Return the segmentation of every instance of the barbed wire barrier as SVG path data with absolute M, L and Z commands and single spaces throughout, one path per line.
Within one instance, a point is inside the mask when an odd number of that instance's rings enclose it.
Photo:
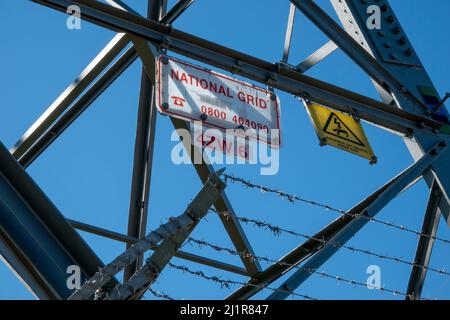
M 162 240 L 181 236 L 182 231 L 208 213 L 208 206 L 194 215 L 191 207 L 187 211 L 175 218 L 170 218 L 168 223 L 162 224 L 159 228 L 140 240 L 120 255 L 112 262 L 100 270 L 69 298 L 72 299 L 89 299 L 92 295 L 97 299 L 126 299 L 136 294 L 142 295 L 147 290 L 156 297 L 167 300 L 174 299 L 166 294 L 150 288 L 151 283 L 161 272 L 163 268 L 156 268 L 151 260 L 147 259 L 147 263 L 126 282 L 116 285 L 111 292 L 103 292 L 102 287 L 116 274 L 134 261 L 139 256 Z M 421 267 L 441 275 L 450 276 L 445 270 L 416 264 L 397 257 L 380 254 L 369 250 L 354 247 L 320 239 L 285 228 L 277 226 L 267 222 L 245 217 L 234 217 L 239 221 L 246 224 L 250 224 L 263 230 L 269 231 L 275 235 L 286 234 L 310 240 L 318 241 L 321 246 L 330 245 L 339 248 L 343 248 L 350 251 L 411 266 Z M 302 267 L 298 264 L 291 264 L 273 259 L 240 252 L 204 241 L 188 237 L 186 243 L 193 243 L 201 247 L 207 246 L 215 250 L 244 258 L 305 270 L 310 273 L 357 286 L 367 287 L 367 284 L 333 275 L 314 269 Z M 169 266 L 177 269 L 215 282 L 226 288 L 231 284 L 252 286 L 273 291 L 287 292 L 292 295 L 312 300 L 316 299 L 304 294 L 298 294 L 287 290 L 274 288 L 261 284 L 257 285 L 233 280 L 228 280 L 215 276 L 209 276 L 200 271 L 193 271 L 187 267 L 174 265 L 167 260 Z M 397 295 L 407 296 L 404 292 L 380 287 L 379 290 Z M 198 198 L 208 188 L 213 189 L 217 193 L 217 185 L 207 183 L 199 194 Z M 227 212 L 220 212 L 210 207 L 209 211 L 230 218 L 231 214 Z M 213 203 L 213 199 L 209 199 L 209 207 Z M 231 175 L 224 175 L 229 180 Z M 290 195 L 290 199 L 297 197 Z M 284 196 L 281 191 L 276 191 Z M 264 186 L 266 190 L 271 190 Z
M 154 296 L 158 298 L 160 298 L 164 300 L 178 300 L 176 299 L 175 299 L 163 292 L 159 290 L 152 289 L 150 286 L 147 290 Z
M 364 283 L 354 280 L 350 280 L 345 278 L 341 276 L 337 276 L 329 274 L 325 272 L 310 268 L 305 268 L 296 264 L 288 263 L 265 257 L 254 255 L 247 252 L 239 252 L 235 250 L 217 245 L 206 241 L 189 237 L 187 240 L 187 244 L 195 244 L 200 248 L 204 247 L 208 247 L 218 252 L 224 252 L 234 256 L 244 257 L 252 259 L 259 261 L 286 266 L 296 269 L 301 270 L 305 270 L 311 274 L 315 274 L 326 278 L 333 279 L 336 281 L 346 283 L 351 285 L 363 287 L 368 289 L 368 284 Z M 403 292 L 396 290 L 390 289 L 385 287 L 381 287 L 375 288 L 372 289 L 376 289 L 382 292 L 386 292 L 395 295 L 412 298 L 411 296 Z M 421 298 L 421 300 L 432 300 L 427 298 Z M 244 284 L 252 286 L 253 285 L 249 283 Z M 286 290 L 286 292 L 291 292 L 290 290 Z M 260 285 L 263 287 L 265 285 Z
M 289 202 L 293 203 L 297 201 L 308 204 L 312 206 L 319 207 L 324 209 L 328 212 L 334 212 L 338 213 L 342 215 L 349 215 L 345 210 L 336 208 L 329 205 L 325 204 L 315 201 L 303 198 L 296 195 L 262 185 L 257 184 L 253 183 L 249 180 L 229 174 L 222 174 L 226 184 L 228 180 L 242 185 L 247 188 L 257 189 L 264 193 L 271 193 L 276 195 L 283 199 L 286 198 Z M 450 244 L 450 240 L 447 239 L 429 235 L 405 226 L 396 224 L 386 221 L 382 220 L 366 215 L 361 216 L 365 218 L 372 222 L 389 227 L 393 228 L 420 236 L 431 238 L 435 240 L 446 244 Z
M 145 293 L 148 288 L 157 278 L 178 248 L 192 231 L 191 227 L 196 225 L 203 218 L 207 215 L 209 209 L 219 196 L 219 193 L 225 186 L 218 176 L 224 171 L 220 170 L 215 173 L 212 173 L 196 196 L 189 204 L 183 213 L 176 217 L 170 217 L 167 223 L 162 224 L 157 228 L 138 241 L 119 255 L 111 262 L 99 270 L 68 298 L 70 300 L 87 300 L 94 296 L 94 299 L 105 299 L 120 300 L 136 298 Z M 115 275 L 135 261 L 140 256 L 161 242 L 161 244 L 145 262 L 128 280 L 118 284 L 108 291 L 103 291 L 104 286 L 112 280 Z
M 234 280 L 226 279 L 216 276 L 211 276 L 207 275 L 202 271 L 194 271 L 186 266 L 182 266 L 171 263 L 169 263 L 169 267 L 204 279 L 214 282 L 218 284 L 223 288 L 231 289 L 231 285 L 246 285 L 249 283 Z M 294 292 L 262 285 L 250 284 L 249 285 L 262 289 L 266 289 L 273 292 L 289 292 L 290 295 L 300 297 L 309 300 L 320 300 L 305 294 L 301 294 Z
M 450 276 L 449 272 L 445 271 L 445 267 L 440 269 L 428 266 L 421 265 L 414 262 L 411 262 L 398 257 L 393 256 L 385 255 L 371 251 L 367 249 L 361 249 L 356 247 L 345 245 L 340 244 L 336 242 L 331 241 L 327 241 L 323 239 L 316 238 L 312 236 L 304 234 L 291 230 L 274 225 L 267 222 L 245 217 L 235 216 L 237 220 L 245 224 L 250 224 L 265 231 L 268 231 L 276 236 L 278 236 L 283 233 L 291 235 L 297 237 L 309 240 L 314 240 L 320 242 L 323 246 L 329 244 L 335 247 L 343 248 L 351 252 L 355 253 L 359 253 L 378 258 L 395 262 L 400 264 L 404 264 L 413 267 L 419 267 L 438 274 L 446 276 Z M 227 212 L 220 212 L 212 208 L 211 207 L 210 211 L 223 216 L 228 217 L 231 215 Z

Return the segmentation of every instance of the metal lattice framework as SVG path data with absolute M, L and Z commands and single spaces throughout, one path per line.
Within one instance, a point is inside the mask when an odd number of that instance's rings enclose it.
M 112 40 L 30 128 L 10 151 L 0 146 L 0 251 L 5 260 L 40 299 L 139 299 L 147 289 L 164 299 L 170 297 L 154 292 L 150 287 L 164 268 L 169 266 L 224 284 L 228 282 L 169 263 L 173 256 L 249 277 L 248 281 L 232 294 L 226 299 L 248 299 L 264 288 L 273 290 L 268 299 L 284 299 L 291 295 L 306 297 L 293 292 L 341 248 L 363 251 L 345 244 L 370 221 L 393 199 L 422 176 L 431 190 L 426 211 L 414 261 L 410 263 L 412 270 L 405 295 L 406 299 L 420 299 L 427 270 L 438 271 L 428 265 L 435 240 L 446 241 L 435 236 L 441 215 L 449 223 L 450 150 L 447 146 L 450 132 L 449 117 L 442 101 L 433 109 L 420 97 L 419 86 L 435 88 L 386 0 L 330 0 L 342 23 L 343 29 L 312 0 L 292 0 L 282 59 L 277 63 L 271 63 L 175 29 L 171 25 L 195 0 L 180 0 L 168 11 L 166 0 L 149 0 L 147 17 L 143 17 L 121 0 L 94 1 L 90 0 L 31 0 L 64 13 L 74 4 L 81 9 L 82 19 L 118 32 Z M 183 213 L 148 234 L 146 228 L 157 110 L 154 105 L 155 60 L 158 55 L 169 51 L 174 52 L 309 100 L 323 104 L 352 115 L 402 136 L 414 159 L 414 163 L 353 207 L 313 236 L 303 236 L 306 240 L 263 271 L 240 223 L 249 221 L 279 231 L 295 233 L 252 220 L 237 217 L 226 194 L 222 177 L 257 187 L 239 179 L 216 172 L 207 163 L 193 164 L 204 186 Z M 24 170 L 49 146 L 138 58 L 143 61 L 127 235 L 121 234 L 76 221 L 67 220 L 46 197 Z M 307 76 L 305 72 L 337 49 L 346 53 L 373 81 L 382 98 L 382 102 Z M 331 40 L 300 64 L 292 65 L 288 61 L 295 14 L 298 9 Z M 218 214 L 235 248 L 226 249 L 190 238 L 190 233 L 211 208 Z M 126 251 L 105 266 L 74 229 L 82 230 L 126 243 Z M 178 250 L 186 240 L 237 255 L 242 261 L 244 268 Z M 66 267 L 77 264 L 82 269 L 84 285 L 74 292 L 66 287 Z M 382 22 L 380 29 L 371 29 L 366 26 L 368 7 L 374 4 L 380 7 Z M 291 269 L 296 269 L 277 289 L 269 285 Z M 203 151 L 185 141 L 185 147 L 193 160 Z M 189 123 L 171 117 L 174 128 L 189 129 Z M 122 283 L 114 276 L 124 269 L 124 278 Z M 31 245 L 37 236 L 41 239 L 39 248 Z M 150 249 L 154 252 L 143 262 L 143 254 Z

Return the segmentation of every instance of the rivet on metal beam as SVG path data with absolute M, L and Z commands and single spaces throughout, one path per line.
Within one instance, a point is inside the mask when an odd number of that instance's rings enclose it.
M 412 49 L 410 48 L 406 49 L 404 52 L 407 56 L 411 56 L 413 53 Z
M 273 72 L 269 74 L 267 78 L 267 82 L 269 85 L 274 82 L 277 82 L 278 80 L 278 75 L 275 73 Z
M 399 34 L 401 32 L 401 28 L 397 26 L 393 28 L 392 31 L 394 34 Z
M 162 43 L 161 45 L 166 48 L 170 46 L 172 42 L 172 39 L 170 37 L 164 36 L 162 39 Z
M 417 123 L 417 127 L 421 128 L 422 129 L 426 127 L 425 123 L 422 121 L 421 121 Z

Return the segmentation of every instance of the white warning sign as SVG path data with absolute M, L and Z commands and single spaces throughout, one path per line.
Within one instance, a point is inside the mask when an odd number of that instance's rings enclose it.
M 266 143 L 273 147 L 279 147 L 281 143 L 280 122 L 280 105 L 279 98 L 272 92 L 256 86 L 210 70 L 193 65 L 162 54 L 157 60 L 156 102 L 158 110 L 163 114 L 189 121 L 202 121 L 203 125 L 232 132 L 237 135 L 244 135 Z

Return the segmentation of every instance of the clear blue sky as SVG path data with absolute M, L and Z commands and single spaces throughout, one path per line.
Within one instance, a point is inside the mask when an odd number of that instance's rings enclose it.
M 27 170 L 66 217 L 126 233 L 141 63 L 137 62 Z M 70 31 L 65 26 L 66 16 L 60 13 L 25 0 L 2 0 L 0 4 L 0 19 L 2 27 L 0 118 L 0 141 L 10 148 L 16 141 L 106 44 L 114 36 L 113 32 L 86 22 L 82 22 L 82 29 Z M 298 101 L 288 94 L 277 92 L 281 100 L 284 144 L 280 153 L 280 172 L 274 176 L 259 176 L 259 167 L 230 165 L 226 171 L 265 185 L 279 188 L 301 196 L 344 209 L 349 208 L 413 162 L 401 138 L 369 125 L 363 125 L 380 162 L 372 167 L 363 159 L 330 147 L 320 148 L 306 113 Z M 173 26 L 177 28 L 273 62 L 280 60 L 289 7 L 288 1 L 248 0 L 212 1 L 197 0 Z M 450 1 L 390 0 L 391 4 L 440 93 L 449 92 L 450 46 L 448 40 L 448 16 Z M 175 143 L 169 140 L 173 127 L 167 117 L 158 116 L 148 229 L 153 229 L 168 217 L 180 214 L 202 186 L 193 168 L 187 165 L 175 166 L 170 159 L 170 152 Z M 273 195 L 264 194 L 230 183 L 226 191 L 238 215 L 267 221 L 302 233 L 313 234 L 337 217 L 333 213 L 299 203 L 294 205 Z M 319 270 L 363 282 L 367 279 L 366 268 L 373 264 L 381 266 L 383 286 L 405 292 L 411 267 L 342 250 Z M 351 245 L 412 261 L 418 239 L 414 235 L 371 223 L 350 241 Z M 368 77 L 341 52 L 337 52 L 307 74 L 379 99 Z M 213 283 L 167 268 L 153 287 L 179 299 L 220 299 L 232 292 Z M 391 203 L 379 214 L 379 218 L 420 230 L 428 192 L 424 183 L 420 182 Z M 349 285 L 314 275 L 296 291 L 320 299 L 403 299 L 401 297 Z M 277 237 L 251 226 L 243 226 L 257 254 L 277 259 L 304 240 L 288 236 Z M 297 14 L 290 62 L 299 62 L 328 40 L 306 18 Z M 229 247 L 231 243 L 217 217 L 210 215 L 195 229 L 194 237 Z M 0 263 L 0 299 L 30 299 L 34 298 L 4 265 Z M 450 277 L 429 272 L 423 293 L 426 298 L 450 298 Z M 81 233 L 106 263 L 125 249 L 123 244 L 88 234 Z M 436 242 L 431 262 L 432 267 L 450 269 L 448 245 Z M 175 263 L 228 279 L 246 281 L 242 277 L 176 259 Z M 240 265 L 239 258 L 189 246 L 185 250 Z M 130 5 L 144 13 L 144 0 L 128 0 Z M 448 227 L 442 222 L 439 229 L 439 237 L 450 238 Z M 320 0 L 327 11 L 335 16 L 328 1 Z M 264 298 L 271 292 L 263 291 L 257 298 Z

